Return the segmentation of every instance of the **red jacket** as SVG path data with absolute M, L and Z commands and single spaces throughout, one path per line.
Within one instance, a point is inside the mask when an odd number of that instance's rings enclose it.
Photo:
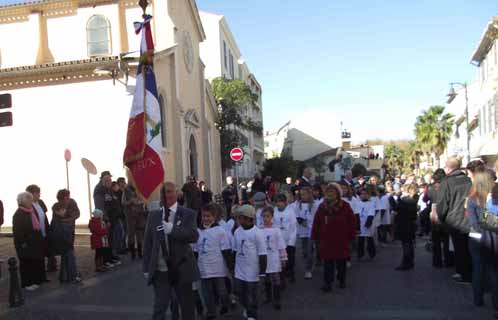
M 341 199 L 336 208 L 336 212 L 332 214 L 332 209 L 328 208 L 326 202 L 321 204 L 315 216 L 312 228 L 312 232 L 311 236 L 314 241 L 318 241 L 320 257 L 324 260 L 344 259 L 350 257 L 350 244 L 356 234 L 356 219 L 349 204 Z
M 108 229 L 102 219 L 94 217 L 90 219 L 89 224 L 88 226 L 91 232 L 92 233 L 90 238 L 91 242 L 91 248 L 94 249 L 99 249 L 103 247 L 108 247 L 108 241 L 107 237 L 108 233 Z

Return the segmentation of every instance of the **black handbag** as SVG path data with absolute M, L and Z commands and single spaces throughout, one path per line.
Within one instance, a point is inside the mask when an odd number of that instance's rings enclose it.
M 486 210 L 483 215 L 480 221 L 480 225 L 482 229 L 490 231 L 496 233 L 498 233 L 498 216 L 494 215 L 491 211 Z

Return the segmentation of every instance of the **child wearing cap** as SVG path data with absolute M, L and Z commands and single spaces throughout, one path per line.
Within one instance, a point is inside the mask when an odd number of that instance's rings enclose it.
M 253 196 L 252 201 L 253 202 L 256 212 L 256 226 L 260 228 L 263 228 L 262 210 L 266 207 L 266 202 L 267 198 L 265 193 L 261 192 L 258 192 Z
M 272 302 L 275 309 L 280 310 L 281 308 L 280 298 L 281 294 L 281 284 L 280 273 L 282 270 L 282 265 L 284 265 L 287 260 L 286 244 L 279 228 L 273 226 L 274 216 L 274 210 L 270 207 L 265 207 L 262 212 L 264 227 L 262 230 L 265 238 L 267 255 L 267 265 L 265 281 L 265 288 L 266 298 L 265 303 L 268 303 Z
M 108 237 L 109 231 L 107 225 L 103 220 L 103 212 L 99 209 L 95 209 L 93 212 L 88 226 L 90 230 L 91 234 L 90 238 L 91 242 L 91 249 L 95 251 L 95 272 L 101 272 L 106 271 L 106 267 L 113 267 L 112 263 L 106 261 L 108 257 L 109 253 L 109 244 Z M 105 261 L 107 263 L 105 266 Z
M 244 317 L 251 319 L 257 319 L 258 305 L 258 296 L 259 278 L 265 274 L 267 267 L 267 251 L 264 236 L 262 231 L 254 225 L 256 216 L 254 207 L 248 205 L 243 205 L 237 209 L 240 226 L 235 232 L 234 237 L 235 271 L 235 285 L 238 297 L 240 302 L 244 308 Z
M 227 268 L 230 264 L 231 248 L 228 236 L 224 229 L 216 222 L 216 217 L 219 209 L 217 204 L 211 203 L 203 207 L 201 213 L 201 220 L 202 224 L 198 230 L 199 238 L 194 248 L 197 258 L 198 265 L 201 277 L 201 284 L 202 294 L 207 310 L 207 314 L 206 319 L 216 319 L 216 296 L 220 299 L 221 304 L 220 315 L 226 314 L 230 305 L 230 301 L 225 282 L 225 278 L 227 275 Z
M 287 202 L 287 198 L 285 194 L 279 194 L 275 197 L 276 203 L 276 207 L 273 213 L 273 225 L 281 231 L 285 243 L 288 260 L 285 269 L 285 275 L 291 282 L 295 282 L 295 273 L 294 269 L 295 263 L 295 251 L 297 231 L 297 222 L 295 212 L 291 206 Z

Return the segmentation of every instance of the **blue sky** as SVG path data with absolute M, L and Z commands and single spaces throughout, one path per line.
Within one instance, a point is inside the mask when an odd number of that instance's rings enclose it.
M 352 132 L 354 140 L 373 138 L 397 139 L 411 137 L 416 116 L 430 105 L 443 103 L 449 87 L 448 83 L 453 81 L 472 81 L 476 68 L 468 63 L 489 19 L 498 13 L 497 0 L 419 0 L 415 1 L 381 0 L 374 1 L 360 0 L 339 1 L 335 0 L 285 1 L 254 0 L 250 1 L 218 0 L 197 0 L 200 9 L 225 15 L 247 63 L 262 85 L 265 130 L 276 129 L 287 121 L 296 119 L 306 129 L 322 137 L 336 135 L 335 130 L 325 126 L 328 121 L 335 126 L 340 120 Z
M 308 1 L 294 0 L 197 0 L 199 9 L 225 15 L 246 61 L 262 85 L 265 131 L 276 129 L 289 120 L 305 131 L 331 144 L 338 139 L 338 127 L 340 120 L 352 132 L 354 141 L 372 138 L 394 139 L 411 137 L 415 118 L 425 107 L 444 102 L 450 81 L 472 81 L 476 68 L 469 64 L 470 57 L 476 46 L 489 19 L 498 13 L 498 3 L 494 0 L 424 0 L 410 1 L 388 0 L 312 0 Z M 20 1 L 0 0 L 0 4 Z

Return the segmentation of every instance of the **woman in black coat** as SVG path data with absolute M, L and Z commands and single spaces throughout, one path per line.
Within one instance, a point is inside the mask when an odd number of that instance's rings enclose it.
M 44 279 L 44 258 L 43 239 L 40 227 L 40 224 L 32 205 L 33 201 L 32 193 L 24 192 L 18 195 L 17 200 L 19 207 L 13 217 L 13 227 L 14 243 L 16 251 L 20 264 L 20 274 L 22 287 L 30 291 L 36 290 Z
M 407 187 L 407 191 L 408 195 L 403 197 L 396 202 L 395 209 L 397 213 L 395 217 L 395 239 L 402 241 L 403 255 L 401 265 L 395 269 L 399 271 L 404 271 L 413 269 L 414 265 L 414 242 L 416 230 L 418 194 L 417 193 L 417 186 L 413 184 Z

